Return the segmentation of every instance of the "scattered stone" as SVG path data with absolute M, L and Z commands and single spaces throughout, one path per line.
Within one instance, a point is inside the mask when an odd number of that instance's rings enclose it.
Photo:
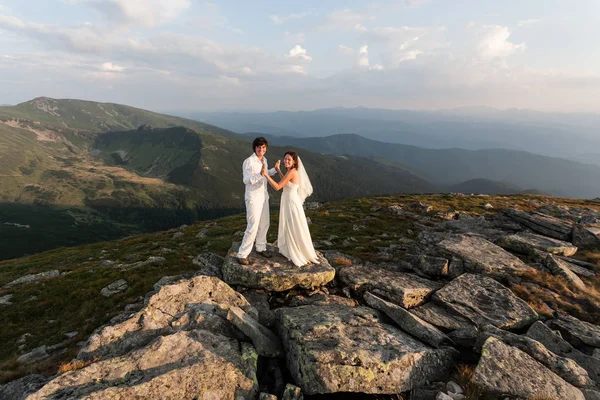
M 411 313 L 439 328 L 449 330 L 463 329 L 473 327 L 472 323 L 463 317 L 432 302 L 430 302 L 411 309 Z
M 199 267 L 196 273 L 200 275 L 214 276 L 222 279 L 222 267 L 224 262 L 224 258 L 216 254 L 212 253 L 200 253 L 197 257 L 193 259 L 192 263 Z
M 0 298 L 0 305 L 11 305 L 13 304 L 9 301 L 12 299 L 13 295 L 14 294 L 7 294 L 9 295 L 5 295 L 1 297 Z
M 268 393 L 262 392 L 259 395 L 259 400 L 278 400 L 276 396 Z
M 533 256 L 537 250 L 552 254 L 565 256 L 568 257 L 573 255 L 577 252 L 578 248 L 567 242 L 528 232 L 521 232 L 503 237 L 496 243 L 504 248 L 517 253 Z
M 568 241 L 571 239 L 572 229 L 572 223 L 553 217 L 549 215 L 537 212 L 528 213 L 512 208 L 506 208 L 501 211 L 506 215 L 536 232 L 546 236 L 561 240 Z
M 19 278 L 10 282 L 3 286 L 3 288 L 8 288 L 16 285 L 23 284 L 27 284 L 35 282 L 41 280 L 41 279 L 52 278 L 60 276 L 62 274 L 57 270 L 52 270 L 50 271 L 42 272 L 42 273 L 26 275 Z
M 596 390 L 581 388 L 583 389 L 580 389 L 583 394 L 585 398 L 585 400 L 600 400 L 600 391 L 596 391 Z
M 261 325 L 255 320 L 238 307 L 233 306 L 229 310 L 227 317 L 227 319 L 247 336 L 251 339 L 259 355 L 267 357 L 279 357 L 282 353 L 281 345 L 277 336 L 267 328 Z
M 196 238 L 203 238 L 207 237 L 207 234 L 209 230 L 205 228 L 205 229 L 200 230 L 198 234 L 197 233 Z
M 515 256 L 509 253 L 500 247 L 480 237 L 463 235 L 452 235 L 438 244 L 439 248 L 443 251 L 460 258 L 466 262 L 465 268 L 471 272 L 477 272 L 503 276 L 504 275 L 518 275 L 521 273 L 534 270 L 528 266 Z
M 123 278 L 112 283 L 105 287 L 101 290 L 101 294 L 106 297 L 110 297 L 128 288 L 128 284 L 127 283 Z
M 382 323 L 378 312 L 366 307 L 349 307 L 341 305 L 307 306 L 291 308 L 281 308 L 276 310 L 278 331 L 285 347 L 287 366 L 296 383 L 300 385 L 304 394 L 311 395 L 321 393 L 346 392 L 381 393 L 398 393 L 424 386 L 428 382 L 445 378 L 452 370 L 457 352 L 452 348 L 438 349 L 431 349 L 396 328 Z
M 592 246 L 600 244 L 600 237 L 597 232 L 583 225 L 579 224 L 574 224 L 572 234 L 572 242 L 574 245 L 583 247 L 586 246 Z
M 0 399 L 13 400 L 24 400 L 31 394 L 36 392 L 48 382 L 50 378 L 40 375 L 35 374 L 33 375 L 29 375 L 0 386 Z
M 550 398 L 556 397 L 560 399 L 585 400 L 580 390 L 568 383 L 525 353 L 518 349 L 507 345 L 493 337 L 489 337 L 483 345 L 481 358 L 473 374 L 472 382 L 481 387 L 487 395 L 495 396 L 510 395 L 522 398 L 527 398 L 546 395 Z
M 415 307 L 425 302 L 433 292 L 441 287 L 440 283 L 428 280 L 413 274 L 404 273 L 381 268 L 371 267 L 360 265 L 353 265 L 339 270 L 339 280 L 354 291 L 369 291 L 374 294 L 405 308 Z
M 17 362 L 21 364 L 30 364 L 47 359 L 50 355 L 47 350 L 47 346 L 43 345 L 34 349 L 28 353 L 24 354 L 17 358 Z
M 544 265 L 550 270 L 552 274 L 562 277 L 573 285 L 582 290 L 585 290 L 586 286 L 579 276 L 572 271 L 569 267 L 568 263 L 558 258 L 551 254 L 549 254 L 544 261 Z
M 538 319 L 537 313 L 526 303 L 514 295 L 512 291 L 493 279 L 486 276 L 471 274 L 463 274 L 436 292 L 433 297 L 434 301 L 438 302 L 462 315 L 478 325 L 485 324 L 490 324 L 503 329 L 519 329 L 529 326 Z
M 406 208 L 412 211 L 422 213 L 427 213 L 433 210 L 433 207 L 424 203 L 420 202 L 414 202 L 410 204 L 409 204 Z
M 405 213 L 401 205 L 392 205 L 387 208 L 388 211 L 394 215 L 399 215 L 397 216 L 404 215 L 404 213 Z
M 248 290 L 243 293 L 244 298 L 258 311 L 258 322 L 262 325 L 267 327 L 271 327 L 274 321 L 274 314 L 269 305 L 269 294 L 266 292 L 262 292 L 254 290 Z
M 77 336 L 78 332 L 79 331 L 71 331 L 73 332 L 68 332 L 64 333 L 64 336 L 68 338 L 66 339 L 71 339 L 76 336 Z
M 364 230 L 366 227 L 364 225 L 360 225 L 354 224 L 353 227 L 353 231 L 357 231 Z
M 102 260 L 99 265 L 101 267 L 107 267 L 112 265 L 116 263 L 115 262 L 111 260 Z
M 435 400 L 454 400 L 453 397 L 449 396 L 449 395 L 442 392 L 438 392 L 435 398 Z
M 402 308 L 392 303 L 386 301 L 366 291 L 364 299 L 369 306 L 383 312 L 389 317 L 404 331 L 412 335 L 422 341 L 436 348 L 440 347 L 444 344 L 450 344 L 451 340 L 434 326 L 416 316 Z
M 318 210 L 322 208 L 323 208 L 323 204 L 318 202 L 305 202 L 304 205 L 305 210 Z
M 558 330 L 562 335 L 563 338 L 575 347 L 582 347 L 583 345 L 587 345 L 600 348 L 600 326 L 595 325 L 578 319 L 565 313 L 558 313 L 557 318 L 547 322 L 547 324 L 550 328 Z
M 184 236 L 184 232 L 178 231 L 180 232 L 175 232 L 172 237 L 172 239 L 174 239 Z
M 24 334 L 20 336 L 16 343 L 19 344 L 25 344 L 29 338 L 33 337 L 33 335 L 29 333 L 24 333 Z
M 446 389 L 448 393 L 450 393 L 463 394 L 464 392 L 460 385 L 453 381 L 449 381 L 446 385 Z
M 448 276 L 449 261 L 445 258 L 436 257 L 424 255 L 411 255 L 407 254 L 406 259 L 411 265 L 413 270 L 419 275 L 429 277 L 443 277 Z
M 302 397 L 303 398 L 301 389 L 298 387 L 288 383 L 285 387 L 282 397 L 282 400 L 302 400 Z
M 224 280 L 228 283 L 234 285 L 239 285 L 249 288 L 270 290 L 279 292 L 289 290 L 296 287 L 310 289 L 322 286 L 333 280 L 336 271 L 323 256 L 319 256 L 319 264 L 309 263 L 301 267 L 296 266 L 281 255 L 275 248 L 268 246 L 267 250 L 273 255 L 267 259 L 252 252 L 248 257 L 249 265 L 238 264 L 236 251 L 239 247 L 239 243 L 233 243 L 224 261 L 222 271 Z
M 122 271 L 126 271 L 148 265 L 153 264 L 160 264 L 166 261 L 167 260 L 163 257 L 155 257 L 153 256 L 144 261 L 139 261 L 135 263 L 131 264 L 119 264 L 118 266 Z
M 482 207 L 487 210 L 491 210 L 495 208 L 489 203 L 487 203 Z

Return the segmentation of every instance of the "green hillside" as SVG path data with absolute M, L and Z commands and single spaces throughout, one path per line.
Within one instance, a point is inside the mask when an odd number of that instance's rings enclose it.
M 3 227 L 4 232 L 19 242 L 0 241 L 0 260 L 53 248 L 169 228 L 196 221 L 244 211 L 244 187 L 241 181 L 241 164 L 253 151 L 244 136 L 202 123 L 152 112 L 122 105 L 75 100 L 36 99 L 14 106 L 0 108 L 0 224 L 8 223 L 31 226 L 15 230 L 14 225 Z M 414 174 L 398 166 L 381 164 L 376 161 L 363 158 L 317 154 L 300 151 L 315 188 L 313 199 L 319 201 L 378 194 L 436 192 L 436 187 Z M 288 148 L 271 146 L 267 155 L 272 165 Z M 274 194 L 272 204 L 276 207 L 279 196 Z M 14 204 L 20 204 L 16 213 Z

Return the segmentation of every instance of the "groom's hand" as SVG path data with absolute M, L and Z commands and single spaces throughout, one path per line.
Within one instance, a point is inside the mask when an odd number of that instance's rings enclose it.
M 264 176 L 266 176 L 267 173 L 266 166 L 263 164 L 261 171 L 261 175 Z

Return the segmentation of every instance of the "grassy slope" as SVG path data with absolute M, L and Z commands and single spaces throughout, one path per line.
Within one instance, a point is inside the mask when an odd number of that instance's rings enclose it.
M 53 373 L 61 362 L 67 361 L 76 354 L 77 348 L 75 344 L 121 311 L 125 305 L 135 302 L 151 290 L 154 283 L 164 276 L 195 271 L 191 259 L 202 252 L 213 252 L 224 255 L 233 242 L 241 238 L 235 233 L 245 228 L 245 216 L 240 214 L 217 219 L 215 225 L 199 223 L 185 229 L 183 237 L 173 238 L 174 230 L 131 237 L 122 240 L 54 250 L 32 256 L 9 261 L 0 262 L 0 287 L 20 276 L 57 269 L 66 275 L 37 283 L 0 290 L 0 296 L 13 293 L 12 306 L 4 306 L 0 315 L 0 382 L 35 371 Z M 518 206 L 526 211 L 549 203 L 577 207 L 590 207 L 600 210 L 600 202 L 550 198 L 542 196 L 464 196 L 438 195 L 406 195 L 350 199 L 327 203 L 322 210 L 306 212 L 313 222 L 310 228 L 314 240 L 331 240 L 337 250 L 375 262 L 379 247 L 397 243 L 401 238 L 414 239 L 421 228 L 405 217 L 393 216 L 385 211 L 385 207 L 396 203 L 407 204 L 418 200 L 431 205 L 435 211 L 454 209 L 475 214 L 490 214 L 505 206 Z M 513 290 L 543 313 L 543 302 L 558 310 L 565 310 L 580 318 L 590 321 L 600 318 L 600 278 L 584 279 L 589 290 L 584 293 L 573 291 L 558 280 L 544 274 L 525 278 L 560 294 L 560 298 L 553 297 L 550 291 L 537 289 L 530 285 L 517 285 Z M 25 332 L 33 335 L 23 351 L 30 350 L 43 344 L 52 345 L 65 340 L 63 333 L 77 331 L 78 335 L 67 341 L 69 351 L 57 358 L 30 368 L 17 365 L 15 360 L 19 353 L 16 342 Z M 153 256 L 166 257 L 166 262 L 124 272 L 117 268 L 99 266 L 102 260 L 112 260 L 118 263 L 132 263 Z M 102 288 L 119 279 L 125 279 L 130 284 L 127 290 L 110 298 L 105 298 L 99 294 Z M 576 257 L 596 263 L 600 271 L 600 249 L 577 252 Z M 277 211 L 272 211 L 268 241 L 272 242 L 276 239 Z M 343 241 L 351 235 L 357 240 L 350 246 L 344 246 Z M 486 211 L 482 206 L 490 201 L 496 210 Z M 365 230 L 353 231 L 354 224 L 365 224 Z M 206 228 L 206 238 L 196 238 L 197 233 Z M 367 222 L 363 220 L 365 216 L 377 217 Z M 373 206 L 384 207 L 379 211 L 371 211 Z M 162 252 L 164 248 L 172 249 L 169 253 Z

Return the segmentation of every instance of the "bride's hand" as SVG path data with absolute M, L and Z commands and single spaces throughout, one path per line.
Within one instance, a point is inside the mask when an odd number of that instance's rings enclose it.
M 275 164 L 275 168 L 276 170 L 280 170 L 280 160 L 277 160 Z

